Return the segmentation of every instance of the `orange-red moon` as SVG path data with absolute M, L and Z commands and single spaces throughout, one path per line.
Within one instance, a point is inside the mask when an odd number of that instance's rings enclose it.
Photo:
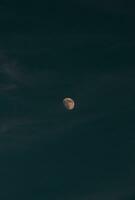
M 75 104 L 74 100 L 68 97 L 66 97 L 65 99 L 64 97 L 63 103 L 66 108 L 66 109 L 71 110 L 73 110 L 75 106 Z

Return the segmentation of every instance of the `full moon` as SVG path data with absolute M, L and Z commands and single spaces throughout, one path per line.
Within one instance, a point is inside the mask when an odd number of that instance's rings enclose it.
M 71 110 L 73 110 L 75 106 L 75 104 L 74 100 L 68 97 L 66 97 L 65 99 L 64 97 L 63 103 L 66 108 L 66 109 Z

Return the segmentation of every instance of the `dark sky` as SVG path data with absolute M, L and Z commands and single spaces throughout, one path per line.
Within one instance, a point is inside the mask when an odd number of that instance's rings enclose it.
M 44 1 L 27 1 L 0 1 L 0 200 L 7 200 L 73 200 L 133 200 L 135 196 L 135 83 L 135 6 L 132 1 L 113 0 L 94 0 Z M 72 97 L 76 103 L 76 108 L 72 111 L 67 111 L 62 104 L 63 98 L 67 96 Z

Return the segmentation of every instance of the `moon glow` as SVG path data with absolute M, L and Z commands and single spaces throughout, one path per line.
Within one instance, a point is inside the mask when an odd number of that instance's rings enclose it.
M 73 110 L 75 106 L 75 104 L 74 100 L 68 97 L 66 97 L 65 99 L 64 97 L 63 103 L 66 109 L 71 110 Z

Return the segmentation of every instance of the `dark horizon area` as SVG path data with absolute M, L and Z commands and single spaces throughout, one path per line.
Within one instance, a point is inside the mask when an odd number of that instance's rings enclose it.
M 135 196 L 135 124 L 134 120 L 135 110 L 135 61 L 134 57 L 135 49 L 135 4 L 131 1 L 113 0 L 100 0 L 60 1 L 16 1 L 4 1 L 0 3 L 0 199 L 35 200 L 133 200 Z M 70 97 L 74 99 L 76 105 L 74 110 L 70 111 L 66 110 L 63 104 L 64 97 Z

